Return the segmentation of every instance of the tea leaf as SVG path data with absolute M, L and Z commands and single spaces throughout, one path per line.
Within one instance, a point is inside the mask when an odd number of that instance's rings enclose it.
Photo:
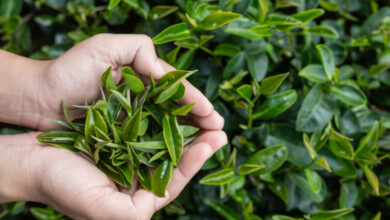
M 110 92 L 112 90 L 116 90 L 117 88 L 113 80 L 111 72 L 112 67 L 111 66 L 102 74 L 101 79 L 102 84 L 105 86 L 106 90 Z
M 291 15 L 291 17 L 295 18 L 296 19 L 300 20 L 300 21 L 305 23 L 311 20 L 313 20 L 317 18 L 318 17 L 322 16 L 325 12 L 323 9 L 311 9 Z
M 379 196 L 380 191 L 379 190 L 379 182 L 377 177 L 375 173 L 368 168 L 367 166 L 363 166 L 363 169 L 366 177 L 369 183 L 377 196 Z
M 324 45 L 317 45 L 316 48 L 319 55 L 321 59 L 322 65 L 324 69 L 327 76 L 328 80 L 331 80 L 334 74 L 335 70 L 335 63 L 334 59 L 333 54 L 329 48 Z
M 172 161 L 168 160 L 165 160 L 160 164 L 154 172 L 153 174 L 152 181 L 152 190 L 154 194 L 160 197 L 165 197 L 165 192 L 166 188 L 172 177 L 173 171 L 173 165 Z
M 281 84 L 289 74 L 290 73 L 286 73 L 284 74 L 280 74 L 265 78 L 262 82 L 261 82 L 259 91 L 261 94 L 268 95 L 273 93 L 278 89 Z
M 295 90 L 288 90 L 274 95 L 269 98 L 259 106 L 253 114 L 253 118 L 256 119 L 266 119 L 275 117 L 279 115 L 285 111 L 292 105 L 296 102 L 298 96 Z
M 123 140 L 126 141 L 133 141 L 137 139 L 140 127 L 141 120 L 142 116 L 142 108 L 140 108 L 127 122 L 124 126 L 123 133 Z
M 243 164 L 241 165 L 240 165 L 238 169 L 238 173 L 241 175 L 247 175 L 260 170 L 264 168 L 265 167 L 264 165 L 250 164 Z
M 179 23 L 177 24 L 171 25 L 171 26 L 165 29 L 153 38 L 153 43 L 156 44 L 161 44 L 166 43 L 172 41 L 184 39 L 191 37 L 187 28 L 187 24 L 185 23 Z
M 184 116 L 188 114 L 191 110 L 195 104 L 196 103 L 192 103 L 187 105 L 186 105 L 178 108 L 172 111 L 172 115 L 177 115 Z
M 338 84 L 340 85 L 332 86 L 331 88 L 331 92 L 336 95 L 338 99 L 346 104 L 355 106 L 364 104 L 368 101 L 367 100 L 363 92 L 359 89 L 353 86 L 348 85 L 344 84 Z
M 164 139 L 168 149 L 168 151 L 172 160 L 174 165 L 177 166 L 181 157 L 182 152 L 183 148 L 183 137 L 181 133 L 180 127 L 179 127 L 175 116 L 170 116 L 166 114 L 163 118 L 163 133 Z
M 329 81 L 329 80 L 322 66 L 318 64 L 312 64 L 307 66 L 299 72 L 299 76 L 303 77 L 307 79 L 316 83 L 325 83 Z
M 338 218 L 346 215 L 350 213 L 355 209 L 352 208 L 342 208 L 344 209 L 340 209 L 325 211 L 321 211 L 317 212 L 311 216 L 311 219 L 314 220 L 328 220 Z
M 246 160 L 244 164 L 262 165 L 264 168 L 259 170 L 259 171 L 254 172 L 253 175 L 259 175 L 264 173 L 271 172 L 279 168 L 285 161 L 287 157 L 287 148 L 283 145 L 277 145 L 275 146 L 269 147 L 261 150 L 249 156 L 247 160 Z
M 199 181 L 201 184 L 212 185 L 222 185 L 226 184 L 230 182 L 234 179 L 234 173 L 232 169 L 230 168 L 225 168 L 225 169 L 215 172 L 204 177 Z
M 242 17 L 242 15 L 237 13 L 229 12 L 217 12 L 212 14 L 211 14 L 203 19 L 200 23 L 200 27 L 205 30 L 212 30 L 229 23 L 241 17 Z

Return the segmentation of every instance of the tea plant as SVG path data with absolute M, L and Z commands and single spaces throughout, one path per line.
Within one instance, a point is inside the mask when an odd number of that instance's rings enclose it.
M 389 160 L 390 96 L 390 58 L 389 53 L 390 9 L 387 1 L 361 0 L 221 0 L 217 1 L 201 0 L 152 1 L 134 0 L 57 1 L 3 0 L 0 5 L 0 18 L 3 48 L 39 59 L 49 59 L 57 57 L 73 45 L 97 33 L 105 32 L 136 33 L 148 34 L 152 38 L 159 56 L 178 69 L 198 69 L 197 77 L 189 77 L 190 81 L 204 92 L 225 119 L 225 129 L 231 142 L 208 160 L 200 172 L 177 199 L 163 210 L 155 214 L 154 219 L 271 219 L 275 220 L 298 219 L 389 219 L 390 215 L 388 211 L 390 190 Z M 16 215 L 25 203 L 4 204 L 4 213 Z M 45 46 L 36 36 L 39 31 L 39 37 L 51 41 Z M 154 153 L 144 152 L 147 159 Z M 126 97 L 124 89 L 117 92 Z M 164 155 L 174 161 L 169 152 Z M 116 97 L 117 93 L 113 92 L 109 97 Z

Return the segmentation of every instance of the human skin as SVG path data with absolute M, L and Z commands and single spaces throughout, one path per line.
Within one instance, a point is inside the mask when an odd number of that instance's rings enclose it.
M 117 186 L 89 161 L 80 154 L 58 148 L 42 145 L 36 141 L 37 132 L 26 134 L 0 136 L 0 202 L 23 200 L 36 201 L 50 205 L 61 212 L 75 219 L 149 219 L 155 211 L 165 206 L 176 197 L 209 157 L 227 142 L 226 134 L 222 131 L 224 120 L 214 109 L 212 105 L 202 93 L 185 80 L 186 94 L 179 104 L 196 103 L 190 116 L 194 124 L 202 128 L 202 134 L 192 143 L 184 149 L 182 158 L 168 186 L 165 198 L 159 198 L 135 184 L 131 191 Z M 144 35 L 129 35 L 99 34 L 80 43 L 58 58 L 50 61 L 37 61 L 19 56 L 0 50 L 0 121 L 29 127 L 39 130 L 56 128 L 55 124 L 46 119 L 63 119 L 61 104 L 62 99 L 69 105 L 81 105 L 86 102 L 91 103 L 99 97 L 100 75 L 109 66 L 113 66 L 113 78 L 117 84 L 121 79 L 120 68 L 128 64 L 143 78 L 152 75 L 157 80 L 173 68 L 157 57 L 151 39 Z M 71 109 L 70 114 L 72 118 L 79 117 L 86 112 Z

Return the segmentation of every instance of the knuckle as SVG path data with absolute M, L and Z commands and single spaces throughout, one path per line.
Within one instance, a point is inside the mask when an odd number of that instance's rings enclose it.
M 152 38 L 147 35 L 143 34 L 140 34 L 139 36 L 143 44 L 148 45 L 153 45 L 153 43 Z

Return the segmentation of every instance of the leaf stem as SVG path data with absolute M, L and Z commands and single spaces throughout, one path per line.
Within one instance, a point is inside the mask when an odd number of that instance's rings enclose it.
M 248 128 L 252 128 L 253 119 L 252 112 L 252 108 L 254 108 L 250 105 L 248 105 Z

